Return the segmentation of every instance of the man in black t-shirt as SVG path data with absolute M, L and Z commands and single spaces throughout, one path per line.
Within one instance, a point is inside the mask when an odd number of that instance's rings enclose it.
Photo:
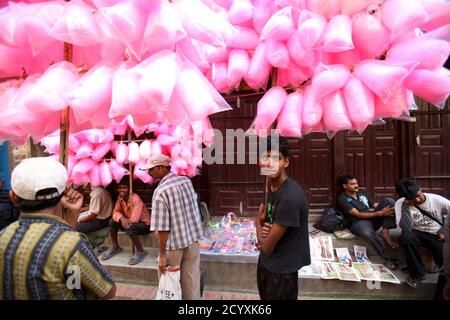
M 256 219 L 257 238 L 260 244 L 261 251 L 258 262 L 257 271 L 257 283 L 261 300 L 296 300 L 298 296 L 298 270 L 304 266 L 311 263 L 310 258 L 308 228 L 308 204 L 303 190 L 296 181 L 288 177 L 285 170 L 289 164 L 289 158 L 287 140 L 279 137 L 279 149 L 269 138 L 267 151 L 260 159 L 260 168 L 270 168 L 271 174 L 267 176 L 269 181 L 269 187 L 266 205 L 262 204 L 260 208 L 260 213 Z
M 376 231 L 382 226 L 382 236 L 386 243 L 393 248 L 399 247 L 391 238 L 388 230 L 396 228 L 395 216 L 393 207 L 396 201 L 390 198 L 385 198 L 379 203 L 375 202 L 365 193 L 358 190 L 359 186 L 356 178 L 351 175 L 344 175 L 339 178 L 339 184 L 343 187 L 344 191 L 338 196 L 337 206 L 346 216 L 349 222 L 349 227 L 351 232 L 359 236 L 372 245 L 379 255 L 385 259 L 385 265 L 392 269 L 396 266 L 391 262 L 383 242 L 379 237 Z

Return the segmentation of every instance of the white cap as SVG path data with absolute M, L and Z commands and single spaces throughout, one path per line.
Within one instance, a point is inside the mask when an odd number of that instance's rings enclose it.
M 165 166 L 170 166 L 170 158 L 167 156 L 163 154 L 157 154 L 150 156 L 145 166 L 143 166 L 139 169 L 144 170 L 148 170 L 154 167 L 162 165 Z
M 36 157 L 22 160 L 13 170 L 11 180 L 11 185 L 12 189 L 17 196 L 25 200 L 42 200 L 55 198 L 62 194 L 65 190 L 68 176 L 66 168 L 61 163 L 50 157 Z M 36 196 L 37 192 L 48 188 L 54 188 L 58 191 L 51 194 L 38 197 Z

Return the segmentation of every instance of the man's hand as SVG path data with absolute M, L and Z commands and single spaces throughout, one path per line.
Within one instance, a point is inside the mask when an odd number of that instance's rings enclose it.
M 261 204 L 259 210 L 259 217 L 260 225 L 263 226 L 264 226 L 265 222 L 267 218 L 267 216 L 266 209 L 264 204 Z
M 128 219 L 126 217 L 122 216 L 120 219 L 120 221 L 122 225 L 125 228 L 123 229 L 128 229 L 130 227 L 130 223 Z
M 266 238 L 267 237 L 269 233 L 272 228 L 273 224 L 267 223 L 265 223 L 262 229 L 262 230 L 261 234 L 262 238 Z
M 386 207 L 378 211 L 379 215 L 379 216 L 383 217 L 387 216 L 391 216 L 394 215 L 394 208 L 390 207 Z
M 158 264 L 159 272 L 162 274 L 164 274 L 166 270 L 167 262 L 167 258 L 166 254 L 159 254 L 158 260 Z
M 61 202 L 64 208 L 75 211 L 80 211 L 81 208 L 83 204 L 83 195 L 77 191 L 69 187 L 66 191 L 64 196 L 62 197 Z

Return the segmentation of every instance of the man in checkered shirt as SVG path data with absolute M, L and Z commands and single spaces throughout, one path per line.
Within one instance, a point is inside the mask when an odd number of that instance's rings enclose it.
M 200 254 L 198 242 L 202 235 L 202 223 L 197 201 L 197 197 L 190 179 L 185 176 L 178 176 L 170 172 L 170 158 L 161 154 L 150 157 L 145 168 L 155 180 L 159 180 L 159 184 L 153 193 L 150 231 L 156 231 L 159 242 L 159 255 L 158 260 L 159 274 L 165 273 L 167 266 L 180 266 L 182 295 L 182 300 L 200 300 Z

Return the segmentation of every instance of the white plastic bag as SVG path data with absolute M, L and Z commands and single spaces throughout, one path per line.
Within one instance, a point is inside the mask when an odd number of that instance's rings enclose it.
M 180 280 L 180 269 L 178 265 L 174 267 L 167 267 L 165 273 L 161 275 L 157 292 L 155 300 L 182 300 L 182 294 Z

